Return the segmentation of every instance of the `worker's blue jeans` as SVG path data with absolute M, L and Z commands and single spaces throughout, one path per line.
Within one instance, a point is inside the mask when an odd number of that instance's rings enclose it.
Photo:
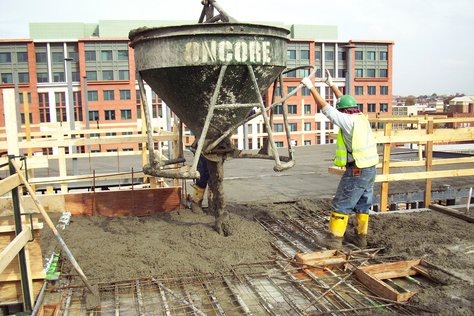
M 350 215 L 352 212 L 359 213 L 363 213 L 368 214 L 372 204 L 373 192 L 373 187 L 376 174 L 376 168 L 374 167 L 363 168 L 359 169 L 352 166 L 348 166 L 338 186 L 335 197 L 333 198 L 332 203 L 333 210 L 338 213 Z
M 200 174 L 200 178 L 195 180 L 195 184 L 204 190 L 207 186 L 209 178 L 208 161 L 207 159 L 202 156 L 201 155 L 198 161 L 197 170 L 198 170 Z

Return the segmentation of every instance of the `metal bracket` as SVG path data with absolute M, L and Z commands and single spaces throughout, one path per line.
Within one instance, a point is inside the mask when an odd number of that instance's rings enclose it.
M 32 239 L 28 240 L 28 242 L 33 242 L 35 239 L 34 232 L 33 217 L 32 217 L 34 213 L 30 213 L 32 212 L 28 213 L 20 213 L 20 215 L 25 216 L 29 216 L 30 220 L 31 230 Z

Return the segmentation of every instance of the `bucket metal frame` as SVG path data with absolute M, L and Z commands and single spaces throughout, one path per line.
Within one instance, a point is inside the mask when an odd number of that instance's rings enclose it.
M 239 104 L 216 104 L 227 69 L 227 65 L 222 65 L 220 71 L 216 86 L 213 93 L 203 129 L 196 149 L 194 158 L 191 165 L 186 165 L 178 169 L 170 169 L 165 167 L 172 164 L 180 163 L 185 161 L 181 150 L 178 158 L 166 161 L 162 161 L 160 156 L 156 159 L 153 149 L 153 143 L 151 123 L 150 117 L 146 103 L 146 95 L 142 77 L 138 71 L 137 78 L 141 97 L 144 107 L 144 114 L 147 128 L 149 155 L 149 164 L 143 167 L 144 173 L 152 176 L 168 178 L 191 179 L 198 179 L 200 175 L 197 169 L 198 161 L 201 154 L 212 156 L 212 151 L 218 147 L 220 143 L 230 136 L 238 127 L 259 116 L 262 115 L 267 131 L 270 152 L 266 154 L 262 153 L 255 154 L 249 153 L 244 153 L 240 150 L 236 150 L 225 154 L 226 158 L 244 158 L 269 159 L 275 161 L 274 171 L 280 172 L 293 167 L 295 163 L 289 128 L 287 112 L 285 105 L 286 100 L 303 87 L 303 84 L 299 84 L 295 89 L 277 101 L 266 107 L 260 94 L 258 85 L 252 65 L 247 65 L 249 75 L 254 86 L 254 90 L 259 100 L 259 103 Z M 227 129 L 218 139 L 206 145 L 205 143 L 208 130 L 213 118 L 215 108 L 224 107 L 246 107 L 251 108 L 258 106 L 260 111 L 249 116 Z M 274 107 L 281 104 L 283 105 L 283 117 L 288 147 L 288 156 L 280 156 L 274 141 L 270 118 L 266 111 L 270 111 L 271 115 Z M 281 73 L 278 79 L 281 88 L 283 86 L 283 81 Z M 314 68 L 309 77 L 315 74 L 316 68 Z M 180 136 L 179 143 L 181 149 L 183 144 Z M 276 87 L 277 80 L 273 83 Z

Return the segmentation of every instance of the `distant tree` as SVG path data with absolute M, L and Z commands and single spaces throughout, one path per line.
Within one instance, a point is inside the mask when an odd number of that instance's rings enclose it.
M 412 95 L 410 95 L 406 97 L 405 101 L 405 105 L 407 106 L 411 106 L 416 104 L 416 97 Z
M 434 93 L 430 96 L 433 98 L 437 98 L 439 96 L 435 93 Z
M 444 106 L 445 105 L 449 105 L 449 102 L 456 96 L 450 96 L 448 97 L 443 99 Z

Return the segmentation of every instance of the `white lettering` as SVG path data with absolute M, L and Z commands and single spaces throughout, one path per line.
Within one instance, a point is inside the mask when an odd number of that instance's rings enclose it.
M 188 63 L 197 63 L 200 61 L 204 63 L 217 61 L 227 63 L 233 62 L 244 63 L 246 62 L 268 64 L 272 61 L 272 54 L 271 43 L 267 41 L 240 41 L 232 42 L 227 40 L 225 41 L 218 41 L 190 42 L 185 44 L 184 60 Z

